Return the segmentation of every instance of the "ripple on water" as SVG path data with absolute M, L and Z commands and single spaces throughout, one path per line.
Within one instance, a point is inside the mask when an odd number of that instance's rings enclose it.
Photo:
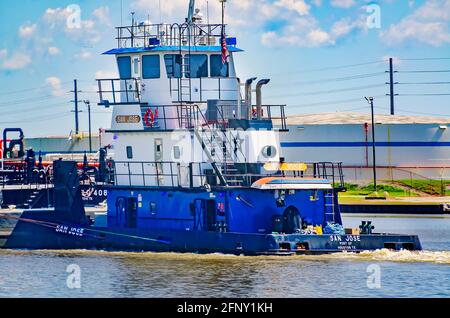
M 386 249 L 372 251 L 365 251 L 358 253 L 343 252 L 319 255 L 307 255 L 287 256 L 283 257 L 277 256 L 258 256 L 254 257 L 223 254 L 218 253 L 208 254 L 178 253 L 129 252 L 94 251 L 88 250 L 0 250 L 0 255 L 28 255 L 49 256 L 72 257 L 93 257 L 134 258 L 173 261 L 203 261 L 207 262 L 222 261 L 245 263 L 247 262 L 268 261 L 288 262 L 294 260 L 299 261 L 303 260 L 312 261 L 371 261 L 405 263 L 432 263 L 437 264 L 450 265 L 450 251 L 410 251 L 406 250 L 398 251 L 394 251 Z

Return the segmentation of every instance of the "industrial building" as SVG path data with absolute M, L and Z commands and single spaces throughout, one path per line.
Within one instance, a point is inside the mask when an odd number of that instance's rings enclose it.
M 370 114 L 338 112 L 316 114 L 291 116 L 287 118 L 288 132 L 280 134 L 282 150 L 286 161 L 299 160 L 308 162 L 319 161 L 343 161 L 346 180 L 360 182 L 372 180 L 372 139 L 371 118 Z M 378 179 L 383 180 L 412 178 L 417 179 L 450 179 L 450 118 L 440 117 L 375 115 L 376 163 L 378 170 Z

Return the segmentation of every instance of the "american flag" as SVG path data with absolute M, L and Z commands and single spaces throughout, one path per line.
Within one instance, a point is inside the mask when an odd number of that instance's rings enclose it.
M 229 52 L 227 46 L 226 36 L 225 35 L 224 28 L 222 28 L 221 41 L 222 62 L 222 64 L 226 64 L 228 61 Z

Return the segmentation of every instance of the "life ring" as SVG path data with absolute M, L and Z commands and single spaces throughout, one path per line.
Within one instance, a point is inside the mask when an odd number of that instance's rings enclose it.
M 153 127 L 155 118 L 154 114 L 151 108 L 148 108 L 144 114 L 144 121 L 145 125 L 149 127 Z

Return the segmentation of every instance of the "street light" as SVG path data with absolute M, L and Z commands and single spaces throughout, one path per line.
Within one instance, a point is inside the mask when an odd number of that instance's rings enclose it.
M 374 98 L 372 97 L 365 97 L 365 98 L 370 105 L 371 107 L 371 111 L 372 131 L 372 141 L 373 161 L 373 173 L 374 185 L 375 193 L 377 190 L 377 185 L 376 166 L 376 153 L 375 134 L 375 129 L 374 110 Z
M 89 152 L 92 153 L 92 143 L 91 126 L 91 113 L 90 102 L 91 101 L 87 100 L 82 101 L 85 103 L 88 109 L 88 117 L 89 135 Z

